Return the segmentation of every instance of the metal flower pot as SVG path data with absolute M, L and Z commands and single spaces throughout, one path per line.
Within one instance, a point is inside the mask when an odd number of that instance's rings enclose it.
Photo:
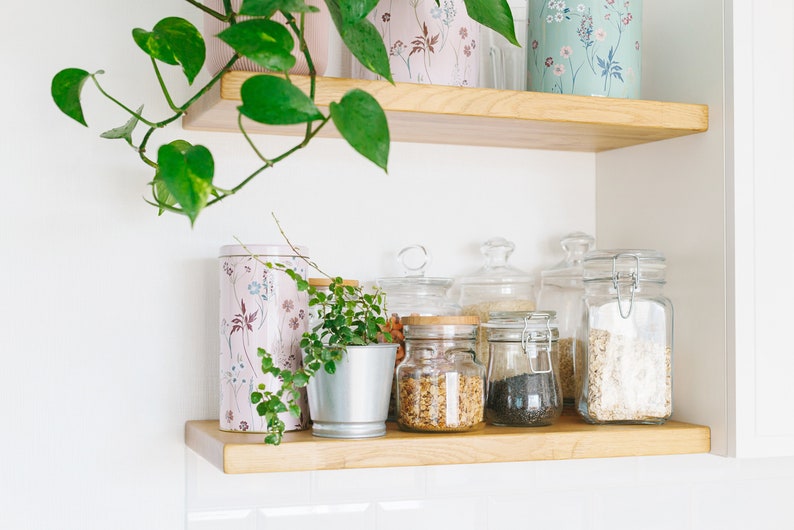
M 323 370 L 318 371 L 307 386 L 310 414 L 313 423 L 312 432 L 315 436 L 333 438 L 366 438 L 383 436 L 386 432 L 385 422 L 387 418 L 397 346 L 396 344 L 375 344 L 364 346 L 348 346 L 342 360 L 336 364 L 336 372 L 330 375 Z

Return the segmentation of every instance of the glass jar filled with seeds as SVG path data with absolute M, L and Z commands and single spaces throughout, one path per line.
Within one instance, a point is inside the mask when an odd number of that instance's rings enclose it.
M 484 425 L 485 368 L 475 361 L 474 352 L 479 320 L 476 316 L 408 316 L 403 319 L 406 355 L 405 360 L 397 367 L 397 421 L 400 428 L 407 431 L 430 432 L 470 431 Z
M 541 278 L 538 296 L 538 308 L 542 310 L 555 311 L 560 337 L 558 344 L 560 364 L 559 375 L 565 405 L 573 407 L 581 386 L 581 375 L 575 371 L 577 357 L 582 356 L 586 346 L 581 336 L 584 292 L 583 273 L 583 259 L 585 254 L 593 248 L 594 236 L 581 232 L 574 232 L 563 237 L 559 243 L 566 255 L 563 260 L 551 268 L 541 271 Z
M 656 424 L 664 423 L 672 414 L 673 307 L 671 301 L 663 295 L 666 265 L 663 254 L 654 250 L 596 250 L 586 253 L 584 260 L 586 354 L 582 356 L 583 390 L 577 402 L 577 411 L 589 423 L 633 423 Z
M 487 323 L 482 325 L 486 329 L 490 353 L 487 374 L 486 420 L 491 424 L 501 426 L 542 426 L 552 424 L 562 414 L 563 402 L 559 376 L 558 343 L 559 333 L 553 311 L 520 312 L 492 312 Z

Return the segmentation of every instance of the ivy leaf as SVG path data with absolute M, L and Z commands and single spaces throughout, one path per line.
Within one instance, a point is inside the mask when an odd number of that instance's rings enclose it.
M 282 125 L 302 123 L 323 119 L 323 115 L 308 96 L 297 87 L 285 79 L 269 75 L 257 75 L 246 80 L 243 84 L 240 93 L 243 104 L 237 108 L 243 115 L 257 122 L 272 125 Z
M 385 171 L 387 167 L 390 144 L 390 138 L 387 120 L 384 111 L 374 97 L 361 89 L 352 89 L 342 97 L 339 103 L 334 102 L 330 103 L 330 114 L 336 127 L 340 133 L 351 146 L 362 155 L 373 162 Z
M 319 10 L 316 6 L 308 5 L 302 0 L 244 0 L 240 10 L 240 15 L 270 17 L 278 11 L 286 11 L 291 13 L 312 12 L 318 12 Z
M 346 21 L 340 5 L 340 0 L 324 0 L 339 34 L 346 46 L 361 64 L 374 73 L 393 83 L 388 56 L 383 39 L 374 25 L 365 18 L 360 19 L 354 22 L 350 20 Z M 348 17 L 352 16 L 348 12 Z
M 214 173 L 214 162 L 210 151 L 202 146 L 193 146 L 187 142 L 181 141 L 175 141 L 160 147 L 158 154 L 159 177 L 164 183 L 168 191 L 178 203 L 193 224 L 197 216 L 206 204 L 212 189 L 212 181 Z
M 339 4 L 342 18 L 344 24 L 349 25 L 353 24 L 365 18 L 375 7 L 378 3 L 379 0 L 345 0 Z
M 168 17 L 158 22 L 151 32 L 138 28 L 134 29 L 132 33 L 136 44 L 151 57 L 170 65 L 180 65 L 188 81 L 191 85 L 204 64 L 206 53 L 206 47 L 202 36 L 195 26 L 186 20 L 178 17 Z
M 506 0 L 463 0 L 469 17 L 501 34 L 512 44 L 519 46 L 515 33 L 514 23 L 511 10 Z
M 218 37 L 238 52 L 268 70 L 287 71 L 295 65 L 296 59 L 291 53 L 295 45 L 293 36 L 283 24 L 265 19 L 253 19 L 234 24 L 217 35 Z
M 165 211 L 164 206 L 177 206 L 177 201 L 169 191 L 165 183 L 160 176 L 159 168 L 152 183 L 153 187 L 153 195 L 156 202 L 160 206 L 158 210 L 158 216 L 162 215 Z
M 84 70 L 75 68 L 67 68 L 57 73 L 53 78 L 51 85 L 51 94 L 54 101 L 58 108 L 68 116 L 85 126 L 87 126 L 83 113 L 80 98 L 81 92 L 85 82 L 89 78 L 91 74 Z
M 124 139 L 128 144 L 132 146 L 132 134 L 139 121 L 138 115 L 139 117 L 143 109 L 143 104 L 136 111 L 136 115 L 134 115 L 123 125 L 104 132 L 100 136 L 107 139 Z

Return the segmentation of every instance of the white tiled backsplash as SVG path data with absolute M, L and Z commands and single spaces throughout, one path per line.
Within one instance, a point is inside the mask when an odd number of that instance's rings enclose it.
M 393 468 L 240 475 L 226 475 L 187 448 L 187 530 L 338 530 L 404 530 L 408 529 L 459 530 L 502 530 L 551 528 L 567 530 L 701 530 L 794 529 L 794 514 L 789 493 L 794 485 L 794 458 L 739 460 L 710 455 L 695 455 Z

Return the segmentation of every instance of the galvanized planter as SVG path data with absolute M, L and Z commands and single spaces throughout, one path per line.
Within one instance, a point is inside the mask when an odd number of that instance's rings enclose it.
M 385 422 L 387 418 L 397 346 L 396 344 L 375 344 L 364 346 L 348 346 L 342 361 L 338 362 L 335 374 L 329 374 L 322 370 L 316 373 L 307 386 L 310 414 L 313 423 L 312 432 L 315 436 L 333 438 L 366 438 L 383 436 L 386 432 Z

